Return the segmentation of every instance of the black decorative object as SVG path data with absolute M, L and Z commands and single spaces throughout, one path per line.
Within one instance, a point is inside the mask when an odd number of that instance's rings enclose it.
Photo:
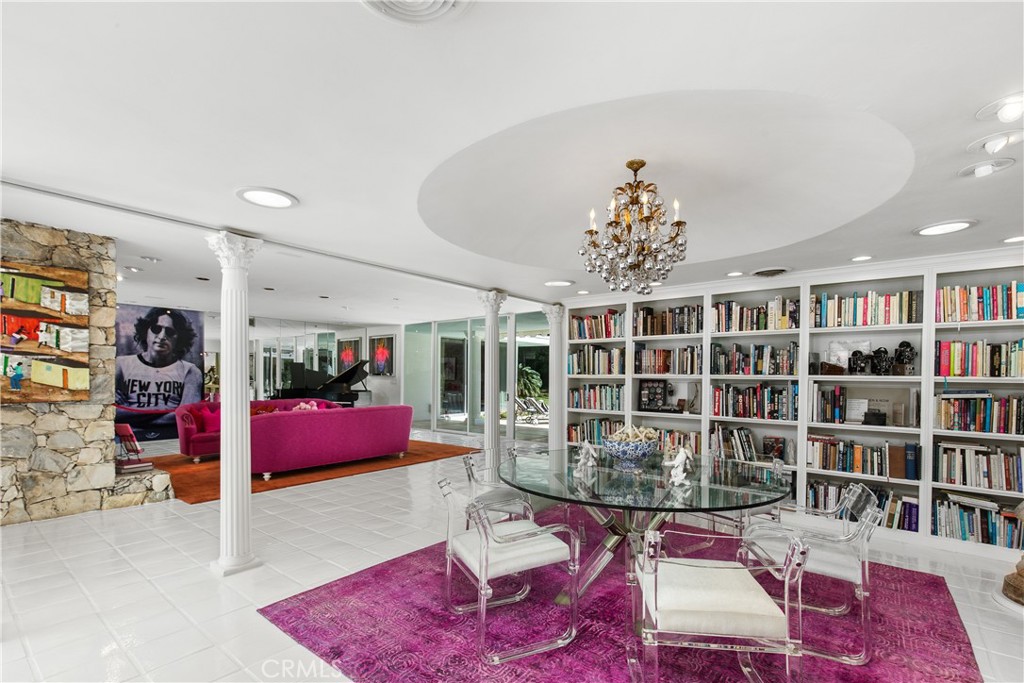
M 889 355 L 888 350 L 884 347 L 880 347 L 875 349 L 872 355 L 872 362 L 873 370 L 875 375 L 891 375 L 894 362 L 893 357 Z
M 892 370 L 892 375 L 914 375 L 913 361 L 917 358 L 917 352 L 909 341 L 901 341 L 896 348 L 894 358 L 894 364 Z
M 854 350 L 850 355 L 848 360 L 849 372 L 853 375 L 862 375 L 869 374 L 872 364 L 873 357 L 866 355 L 859 350 Z
M 869 409 L 865 412 L 863 422 L 864 425 L 877 425 L 882 426 L 886 425 L 887 419 L 885 412 L 878 410 Z

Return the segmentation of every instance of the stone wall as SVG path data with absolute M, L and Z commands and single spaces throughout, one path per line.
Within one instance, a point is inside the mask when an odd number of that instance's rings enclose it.
M 5 404 L 0 410 L 0 524 L 42 519 L 126 504 L 123 487 L 115 489 L 114 398 L 116 287 L 116 246 L 112 238 L 3 219 L 0 228 L 0 252 L 5 261 L 65 267 L 89 272 L 90 322 L 90 396 L 89 402 Z

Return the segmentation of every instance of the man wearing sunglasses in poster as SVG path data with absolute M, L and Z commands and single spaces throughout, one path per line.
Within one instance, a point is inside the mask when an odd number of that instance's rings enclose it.
M 117 356 L 116 364 L 115 401 L 117 405 L 117 422 L 130 424 L 134 428 L 144 429 L 143 438 L 165 438 L 162 432 L 171 431 L 168 437 L 173 437 L 175 421 L 174 409 L 181 405 L 201 401 L 203 388 L 203 373 L 196 365 L 183 359 L 196 340 L 196 332 L 186 316 L 175 309 L 153 308 L 135 321 L 133 338 L 141 352 L 134 355 Z

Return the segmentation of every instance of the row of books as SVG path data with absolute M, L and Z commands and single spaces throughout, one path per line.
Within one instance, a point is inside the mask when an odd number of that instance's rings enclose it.
M 879 522 L 880 527 L 913 531 L 918 531 L 919 502 L 916 497 L 901 494 L 891 489 L 878 487 L 868 487 L 876 497 L 879 507 L 883 512 Z M 807 499 L 807 507 L 816 510 L 831 510 L 837 506 L 845 488 L 844 484 L 822 480 L 812 480 L 808 482 Z
M 634 311 L 633 328 L 633 334 L 637 336 L 647 336 L 685 334 L 701 334 L 703 330 L 703 322 L 704 310 L 702 305 L 675 306 L 657 314 L 652 307 L 642 307 Z
M 621 338 L 625 337 L 624 314 L 614 309 L 608 309 L 607 313 L 598 315 L 570 316 L 569 325 L 569 340 L 575 340 Z
M 994 448 L 980 444 L 940 442 L 934 445 L 933 472 L 933 482 L 967 486 L 992 490 L 1024 492 L 1022 485 L 1022 460 L 1024 460 L 1024 447 L 1017 453 L 1006 451 L 999 447 Z
M 935 425 L 937 429 L 956 431 L 986 433 L 1015 434 L 1024 434 L 1024 395 L 1014 395 L 1003 397 L 994 397 L 991 393 L 985 392 L 947 390 L 936 397 Z
M 730 300 L 713 303 L 712 332 L 768 331 L 797 329 L 799 325 L 799 299 L 790 299 L 777 296 L 762 305 L 754 306 L 744 306 L 737 302 Z
M 982 340 L 973 342 L 953 341 L 935 341 L 935 375 L 942 377 L 1024 377 L 1024 337 L 1010 342 L 992 343 Z
M 792 376 L 798 373 L 799 345 L 794 340 L 783 346 L 760 344 L 751 344 L 747 346 L 733 343 L 728 350 L 718 343 L 711 344 L 711 374 L 754 375 L 779 375 Z
M 568 355 L 568 375 L 621 375 L 625 373 L 625 350 L 620 347 L 613 347 L 609 349 L 599 346 L 586 344 L 577 349 L 570 351 Z
M 742 461 L 755 462 L 767 458 L 776 459 L 785 459 L 785 438 L 775 436 L 764 436 L 759 448 L 756 438 L 750 429 L 743 427 L 732 429 L 717 425 L 714 430 L 712 437 L 712 452 L 720 452 L 724 457 Z
M 910 324 L 922 322 L 923 308 L 922 302 L 923 290 L 908 290 L 883 294 L 870 290 L 866 294 L 840 295 L 830 296 L 824 292 L 819 295 L 811 295 L 810 306 L 815 328 L 857 327 L 861 326 Z
M 658 435 L 658 449 L 665 453 L 670 448 L 677 448 L 683 446 L 687 446 L 696 454 L 703 453 L 703 440 L 700 431 L 690 431 L 666 429 L 657 429 Z
M 648 349 L 645 344 L 637 342 L 634 346 L 634 371 L 639 374 L 689 374 L 698 375 L 702 373 L 702 347 L 698 345 L 693 345 L 671 349 Z
M 738 461 L 730 459 L 717 459 L 710 460 L 709 483 L 714 484 L 735 487 L 747 487 L 758 484 L 769 486 L 775 485 L 776 473 L 769 460 L 761 461 Z
M 861 395 L 866 391 L 872 391 L 861 387 L 850 387 L 840 384 L 821 386 L 816 382 L 811 382 L 809 390 L 810 402 L 810 422 L 836 424 L 864 424 L 869 411 L 877 411 L 873 414 L 884 413 L 885 419 L 880 423 L 871 423 L 900 427 L 919 427 L 919 411 L 920 389 L 906 389 L 904 393 L 908 402 L 895 401 L 886 397 L 850 397 L 849 393 L 856 392 Z
M 987 286 L 946 286 L 935 291 L 936 322 L 958 322 L 1024 319 L 1024 281 L 1011 281 L 1011 283 Z
M 744 386 L 727 384 L 712 387 L 712 415 L 723 417 L 752 418 L 767 420 L 797 420 L 798 388 L 796 384 L 788 384 L 780 386 L 758 384 L 751 386 Z
M 622 400 L 624 391 L 623 385 L 603 384 L 583 384 L 577 388 L 570 388 L 568 392 L 568 408 L 573 409 L 582 409 L 620 411 L 624 409 Z
M 880 445 L 870 445 L 823 435 L 808 435 L 807 440 L 806 462 L 809 467 L 814 469 L 879 476 L 896 479 L 919 480 L 919 465 L 920 445 L 915 442 L 906 442 L 902 445 L 886 442 Z
M 602 419 L 593 418 L 584 420 L 577 424 L 568 424 L 567 429 L 567 438 L 569 443 L 581 443 L 585 440 L 595 445 L 600 445 L 603 441 L 604 436 L 613 434 L 624 427 L 624 422 L 620 420 Z
M 939 537 L 950 538 L 1014 549 L 1023 549 L 1022 540 L 1021 522 L 1009 507 L 1000 507 L 996 502 L 953 493 L 948 493 L 945 500 L 934 500 L 932 511 L 932 534 Z

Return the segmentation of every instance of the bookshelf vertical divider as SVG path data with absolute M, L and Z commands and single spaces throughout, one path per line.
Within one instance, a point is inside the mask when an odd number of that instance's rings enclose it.
M 808 433 L 808 425 L 812 404 L 809 388 L 810 386 L 808 363 L 810 348 L 810 323 L 813 312 L 810 308 L 811 285 L 806 281 L 800 284 L 800 317 L 799 340 L 800 349 L 799 358 L 798 383 L 800 396 L 798 404 L 799 416 L 795 446 L 796 456 L 796 487 L 795 496 L 797 507 L 804 507 L 807 503 L 807 488 L 808 482 L 806 462 L 806 448 Z

